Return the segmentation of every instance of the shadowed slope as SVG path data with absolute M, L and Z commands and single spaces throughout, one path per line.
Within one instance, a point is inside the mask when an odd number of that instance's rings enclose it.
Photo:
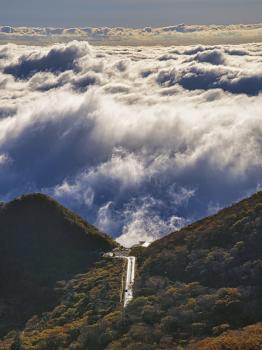
M 41 194 L 34 194 L 24 196 L 9 203 L 2 205 L 0 211 L 0 299 L 1 304 L 0 313 L 1 322 L 0 334 L 12 327 L 20 326 L 32 314 L 51 308 L 56 299 L 53 288 L 56 281 L 70 278 L 75 274 L 87 271 L 100 256 L 102 252 L 111 250 L 115 243 L 107 236 L 99 231 L 93 226 L 84 222 L 81 218 L 65 208 L 49 197 Z

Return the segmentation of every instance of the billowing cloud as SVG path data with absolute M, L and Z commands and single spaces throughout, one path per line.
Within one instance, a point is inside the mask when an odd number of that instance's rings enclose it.
M 190 25 L 180 24 L 172 26 L 153 28 L 149 27 L 141 28 L 115 27 L 87 27 L 65 28 L 39 27 L 22 27 L 0 26 L 0 42 L 26 43 L 30 45 L 33 41 L 39 44 L 50 44 L 54 42 L 68 42 L 74 39 L 81 40 L 87 40 L 93 44 L 118 45 L 188 45 L 196 43 L 203 44 L 236 44 L 252 42 L 261 42 L 262 38 L 262 24 L 255 24 L 245 25 L 241 24 L 237 25 Z
M 262 85 L 261 76 L 262 44 L 156 48 L 116 47 L 91 47 L 85 42 L 73 42 L 44 47 L 36 46 L 5 45 L 0 48 L 0 194 L 3 201 L 25 192 L 40 191 L 50 194 L 104 230 L 119 238 L 119 242 L 130 245 L 139 240 L 153 240 L 195 219 L 208 214 L 256 190 L 261 183 L 262 157 L 261 95 Z
M 63 72 L 67 70 L 71 70 L 76 68 L 76 61 L 81 57 L 89 53 L 89 44 L 82 42 L 80 44 L 76 42 L 73 42 L 63 47 L 63 46 L 54 47 L 46 53 L 42 53 L 38 51 L 29 53 L 19 57 L 18 62 L 7 65 L 4 69 L 4 73 L 13 75 L 16 79 L 25 79 L 39 72 L 50 72 L 54 73 Z

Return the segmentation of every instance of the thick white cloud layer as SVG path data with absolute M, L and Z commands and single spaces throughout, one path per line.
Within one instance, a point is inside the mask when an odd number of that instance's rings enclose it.
M 32 43 L 45 44 L 50 44 L 56 42 L 67 42 L 74 39 L 81 40 L 87 40 L 93 44 L 106 45 L 184 45 L 188 45 L 196 43 L 207 44 L 236 44 L 252 42 L 262 42 L 262 24 L 216 25 L 190 25 L 180 24 L 172 26 L 153 28 L 149 27 L 143 28 L 113 27 L 87 27 L 65 28 L 37 27 L 22 27 L 0 26 L 0 42 Z
M 86 42 L 74 42 L 44 47 L 5 45 L 0 47 L 0 190 L 2 200 L 7 200 L 19 194 L 32 191 L 41 191 L 51 194 L 66 205 L 82 214 L 90 221 L 119 239 L 122 244 L 129 245 L 141 240 L 153 240 L 195 219 L 211 213 L 217 208 L 227 205 L 256 190 L 262 182 L 262 125 L 261 121 L 262 89 L 262 44 L 153 48 L 90 47 Z

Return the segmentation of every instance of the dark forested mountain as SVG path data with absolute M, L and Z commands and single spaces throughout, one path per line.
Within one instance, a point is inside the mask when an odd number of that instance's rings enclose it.
M 0 210 L 0 335 L 4 334 L 7 330 L 21 326 L 28 318 L 36 313 L 47 310 L 54 305 L 56 298 L 54 287 L 56 281 L 68 279 L 77 273 L 86 272 L 97 260 L 103 251 L 111 250 L 115 243 L 107 236 L 99 231 L 93 226 L 86 223 L 78 216 L 66 209 L 51 198 L 41 194 L 25 195 L 6 204 L 2 204 Z
M 164 342 L 163 348 L 172 349 L 208 336 L 217 336 L 226 331 L 238 329 L 262 321 L 262 191 L 253 196 L 219 212 L 218 214 L 199 221 L 179 231 L 165 237 L 153 243 L 150 247 L 139 254 L 140 264 L 136 286 L 136 299 L 130 306 L 130 318 L 136 317 L 136 328 L 139 323 L 141 328 L 145 327 L 149 333 L 154 332 L 160 335 L 155 338 L 156 345 L 153 349 L 160 347 L 159 343 Z M 258 326 L 245 330 L 246 340 L 248 331 L 253 331 L 253 337 L 249 337 L 250 344 L 243 343 L 242 348 L 236 340 L 237 333 L 230 333 L 230 337 L 225 337 L 213 342 L 212 346 L 205 343 L 205 349 L 258 349 L 262 349 L 262 326 Z M 150 346 L 152 345 L 152 337 L 148 337 Z M 255 332 L 259 336 L 259 340 L 254 336 Z M 203 349 L 203 344 L 197 349 Z
M 53 309 L 41 315 L 35 316 L 29 320 L 23 332 L 11 332 L 0 343 L 0 349 L 45 350 L 161 350 L 180 350 L 184 349 L 207 350 L 262 350 L 262 191 L 253 196 L 221 211 L 217 214 L 202 220 L 169 235 L 155 242 L 149 248 L 134 248 L 132 252 L 138 259 L 135 288 L 135 297 L 124 311 L 119 302 L 123 265 L 118 259 L 101 259 L 89 272 L 79 275 L 68 281 L 57 285 L 60 295 Z

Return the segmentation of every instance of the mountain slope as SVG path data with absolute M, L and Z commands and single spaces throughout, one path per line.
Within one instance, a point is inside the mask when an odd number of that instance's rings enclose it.
M 0 329 L 0 335 L 13 328 L 19 327 L 32 315 L 48 309 L 54 305 L 56 297 L 53 287 L 57 281 L 67 279 L 78 273 L 86 272 L 100 257 L 101 252 L 111 250 L 115 243 L 107 236 L 99 231 L 93 226 L 86 223 L 78 216 L 68 210 L 49 197 L 41 194 L 25 195 L 6 204 L 1 205 L 0 212 L 0 315 L 1 322 Z
M 104 343 L 110 341 L 112 324 L 121 316 L 121 306 L 120 302 L 121 280 L 123 279 L 124 263 L 122 259 L 112 259 L 110 260 L 101 258 L 87 273 L 75 275 L 73 279 L 66 282 L 57 282 L 56 289 L 59 294 L 56 304 L 50 312 L 46 312 L 41 315 L 34 315 L 27 323 L 23 332 L 10 332 L 0 343 L 0 350 L 29 350 L 44 349 L 49 350 L 68 349 L 72 350 L 87 349 L 95 343 L 97 338 L 101 338 Z M 101 333 L 100 323 L 109 328 L 108 332 Z
M 231 286 L 236 286 L 240 284 L 256 284 L 259 282 L 251 272 L 252 268 L 262 269 L 258 262 L 261 258 L 262 242 L 262 236 L 261 232 L 262 224 L 262 191 L 253 196 L 238 203 L 229 208 L 223 209 L 217 214 L 197 222 L 181 230 L 154 242 L 146 251 L 143 255 L 143 273 L 150 272 L 150 273 L 164 275 L 169 278 L 185 282 L 197 281 L 211 287 L 218 287 L 224 283 L 229 282 Z M 248 262 L 246 274 L 243 265 Z
M 147 327 L 149 333 L 158 331 L 158 336 L 153 340 L 148 337 L 148 346 L 153 349 L 164 348 L 172 349 L 189 343 L 207 336 L 218 335 L 230 329 L 236 329 L 262 321 L 262 191 L 251 197 L 221 211 L 216 215 L 206 218 L 167 236 L 153 243 L 150 247 L 139 254 L 139 275 L 136 285 L 136 298 L 130 306 L 129 317 L 142 327 Z M 132 325 L 128 334 L 132 339 L 132 329 Z
M 121 320 L 121 327 L 114 327 L 115 337 L 105 348 L 97 339 L 97 348 L 111 350 L 127 349 L 160 350 L 158 349 L 172 350 L 194 348 L 201 350 L 204 343 L 206 350 L 227 350 L 236 349 L 251 350 L 260 349 L 262 326 L 262 293 L 262 191 L 249 198 L 221 211 L 216 215 L 206 218 L 156 241 L 148 248 L 134 249 L 132 253 L 138 257 L 138 268 L 135 289 L 135 298 L 128 306 Z M 253 340 L 243 344 L 243 337 L 249 337 Z M 214 336 L 203 343 L 198 344 L 198 341 Z M 255 331 L 258 337 L 253 337 Z M 254 327 L 243 328 L 250 325 Z
M 262 191 L 253 196 L 221 211 L 216 215 L 206 218 L 156 241 L 149 248 L 135 248 L 131 253 L 137 256 L 138 266 L 135 287 L 135 297 L 124 311 L 118 301 L 118 292 L 121 287 L 121 272 L 124 266 L 118 259 L 108 260 L 102 259 L 85 275 L 79 275 L 62 287 L 62 296 L 51 311 L 30 320 L 22 333 L 11 333 L 0 344 L 0 349 L 47 350 L 57 349 L 84 350 L 180 350 L 184 349 L 209 350 L 261 350 L 262 317 Z

